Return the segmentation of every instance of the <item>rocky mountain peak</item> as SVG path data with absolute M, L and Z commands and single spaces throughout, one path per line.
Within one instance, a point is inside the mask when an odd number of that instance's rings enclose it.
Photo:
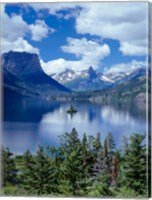
M 91 65 L 88 70 L 89 76 L 90 79 L 94 79 L 97 78 L 97 75 L 95 71 Z

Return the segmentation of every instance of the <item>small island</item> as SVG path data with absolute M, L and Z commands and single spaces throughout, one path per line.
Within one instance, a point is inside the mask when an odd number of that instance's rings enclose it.
M 77 111 L 71 104 L 71 106 L 69 110 L 67 110 L 67 114 L 68 113 L 72 115 L 78 112 Z

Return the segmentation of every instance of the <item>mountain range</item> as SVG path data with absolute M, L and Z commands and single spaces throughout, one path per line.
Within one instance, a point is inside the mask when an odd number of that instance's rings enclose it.
M 121 72 L 108 73 L 108 72 L 103 74 L 103 73 L 95 71 L 91 65 L 88 69 L 80 71 L 76 71 L 68 69 L 63 72 L 56 74 L 57 73 L 51 74 L 51 77 L 56 80 L 63 85 L 68 88 L 75 91 L 90 91 L 106 89 L 111 88 L 126 81 L 129 81 L 146 74 L 146 69 L 142 67 L 142 68 L 135 69 L 125 72 Z
M 65 71 L 58 74 L 51 74 L 51 77 L 59 82 L 68 88 L 75 91 L 90 91 L 107 88 L 107 87 L 111 86 L 112 82 L 106 77 L 100 73 L 98 73 L 94 70 L 92 66 L 91 65 L 88 69 L 80 71 L 76 71 L 69 69 L 68 69 Z
M 45 73 L 42 69 L 40 65 L 39 59 L 37 54 L 33 54 L 25 52 L 14 52 L 10 51 L 12 52 L 4 53 L 1 57 L 1 65 L 3 77 L 3 84 L 4 98 L 7 97 L 7 99 L 19 96 L 40 96 L 46 99 L 50 99 L 54 98 L 57 99 L 57 96 L 63 100 L 76 98 L 77 99 L 90 99 L 91 96 L 98 96 L 102 95 L 102 97 L 111 99 L 110 94 L 116 94 L 115 96 L 120 99 L 120 92 L 121 94 L 121 98 L 128 94 L 127 89 L 128 88 L 134 87 L 135 97 L 140 93 L 145 91 L 143 84 L 146 84 L 146 69 L 140 68 L 133 70 L 127 71 L 126 73 L 122 72 L 108 73 L 102 73 L 98 72 L 91 67 L 85 70 L 79 71 L 70 70 L 68 69 L 61 73 L 55 74 L 51 74 L 51 77 Z M 75 93 L 75 91 L 79 93 Z

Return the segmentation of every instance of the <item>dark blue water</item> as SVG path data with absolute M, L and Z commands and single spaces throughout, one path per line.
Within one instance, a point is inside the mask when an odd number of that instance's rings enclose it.
M 39 144 L 44 145 L 48 144 L 54 146 L 58 146 L 60 142 L 59 136 L 66 132 L 70 132 L 74 127 L 78 132 L 79 136 L 81 139 L 84 132 L 88 135 L 96 136 L 97 132 L 101 132 L 101 140 L 104 140 L 107 135 L 110 131 L 113 135 L 117 146 L 121 146 L 122 137 L 125 136 L 129 137 L 132 133 L 136 132 L 141 133 L 146 133 L 146 124 L 145 111 L 141 111 L 133 105 L 119 105 L 115 106 L 109 105 L 101 105 L 92 103 L 84 102 L 67 103 L 53 102 L 48 102 L 36 100 L 23 99 L 19 104 L 11 104 L 11 108 L 7 107 L 4 111 L 4 117 L 2 137 L 2 142 L 4 146 L 9 147 L 12 152 L 17 153 L 24 153 L 28 148 L 31 152 L 35 152 Z M 72 117 L 66 112 L 72 104 L 79 111 Z

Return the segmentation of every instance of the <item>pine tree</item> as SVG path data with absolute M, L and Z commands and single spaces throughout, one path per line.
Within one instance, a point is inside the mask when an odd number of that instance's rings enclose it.
M 106 186 L 109 187 L 111 182 L 110 183 L 111 179 L 110 180 L 111 176 L 111 171 L 109 170 L 110 166 L 108 152 L 107 138 L 106 140 L 105 138 L 104 147 L 102 151 L 102 155 L 100 156 L 102 156 L 101 171 L 100 175 L 104 181 Z
M 61 136 L 60 137 L 60 144 L 62 148 L 63 151 L 67 153 L 71 153 L 69 152 L 73 151 L 73 149 L 80 145 L 80 139 L 78 138 L 78 134 L 75 128 L 73 128 L 71 132 L 72 133 L 67 133 L 67 132 Z
M 83 162 L 83 166 L 88 168 L 88 170 L 89 172 L 94 161 L 94 156 L 89 150 L 89 144 L 88 139 L 86 135 L 86 133 L 84 133 L 83 136 L 81 144 L 81 155 Z
M 120 186 L 124 186 L 125 179 L 124 168 L 125 162 L 125 158 L 127 157 L 129 149 L 129 139 L 125 136 L 123 136 L 122 139 L 122 143 L 120 148 L 119 161 L 120 161 L 119 164 L 119 171 L 118 175 L 117 184 Z
M 115 149 L 115 145 L 116 147 L 113 136 L 111 133 L 108 133 L 106 140 L 107 142 L 107 148 L 109 160 L 110 164 L 111 163 L 113 155 L 114 155 Z
M 121 150 L 122 154 L 126 154 L 127 152 L 127 151 L 129 144 L 128 138 L 125 136 L 123 136 L 122 141 Z
M 147 186 L 146 167 L 146 147 L 144 143 L 145 136 L 135 133 L 130 138 L 130 142 L 128 146 L 127 153 L 125 154 L 123 166 L 123 171 L 125 179 L 124 180 L 124 185 L 128 188 L 130 188 L 137 192 L 138 192 L 139 195 L 146 195 L 147 190 L 146 186 Z
M 62 186 L 64 181 L 65 184 L 65 182 L 69 184 L 69 188 L 67 188 L 66 192 L 68 191 L 73 195 L 79 195 L 82 188 L 83 182 L 85 179 L 86 174 L 87 170 L 87 162 L 88 164 L 87 157 L 87 144 L 86 137 L 84 136 L 82 144 L 81 142 L 78 138 L 78 134 L 76 130 L 74 129 L 72 129 L 71 133 L 65 133 L 62 137 L 62 145 L 64 156 L 64 160 L 62 164 L 62 178 L 61 182 Z M 63 191 L 63 186 L 62 189 Z
M 93 168 L 94 174 L 94 180 L 91 188 L 90 189 L 91 194 L 92 194 L 91 190 L 94 191 L 96 197 L 97 196 L 106 196 L 108 197 L 112 195 L 112 191 L 110 189 L 111 179 L 111 175 L 109 169 L 109 160 L 108 153 L 107 140 L 105 139 L 103 147 L 98 150 L 98 152 L 97 156 L 96 161 Z
M 3 179 L 2 183 L 3 187 L 7 186 L 8 185 L 12 185 L 16 184 L 16 178 L 17 172 L 15 164 L 13 157 L 13 153 L 10 152 L 8 148 L 4 149 L 6 148 L 2 148 L 2 165 L 3 163 L 2 170 L 2 181 Z
M 103 150 L 100 139 L 100 133 L 97 133 L 97 136 L 95 140 L 94 141 L 94 145 L 93 143 L 94 149 L 94 159 L 93 172 L 95 176 L 96 176 L 101 173 L 103 162 Z
M 58 193 L 59 191 L 59 182 L 61 170 L 60 169 L 61 165 L 63 161 L 63 153 L 60 148 L 61 147 L 56 148 L 52 148 L 52 146 L 49 151 L 51 152 L 51 155 L 48 151 L 47 156 L 47 157 L 49 168 L 49 178 L 50 176 L 49 180 L 48 189 L 48 194 L 50 194 L 50 192 L 54 194 Z
M 35 171 L 34 166 L 35 164 L 34 159 L 32 155 L 28 149 L 23 155 L 23 165 L 21 177 L 23 183 L 23 187 L 27 190 L 29 194 L 35 194 L 35 181 L 34 183 L 35 177 L 35 173 L 34 175 Z
M 95 157 L 96 157 L 98 152 L 101 148 L 102 147 L 101 142 L 101 136 L 99 132 L 98 132 L 94 142 L 94 149 Z
M 45 195 L 55 193 L 58 191 L 58 168 L 56 168 L 55 161 L 55 159 L 51 159 L 49 155 L 45 154 L 44 149 L 43 147 L 39 146 L 37 152 L 35 156 L 32 156 L 30 152 L 28 151 L 24 154 L 23 159 L 24 165 L 23 172 L 22 176 L 24 181 L 24 188 L 31 194 Z
M 35 190 L 38 195 L 41 195 L 55 193 L 57 190 L 57 172 L 55 166 L 55 164 L 52 159 L 51 159 L 45 154 L 44 149 L 43 147 L 39 146 L 35 159 L 35 164 L 34 168 L 35 172 Z
M 88 139 L 86 135 L 86 133 L 84 133 L 83 136 L 81 144 L 80 153 L 80 157 L 82 161 L 81 160 L 82 164 L 82 172 L 83 170 L 80 182 L 81 189 L 84 194 L 85 195 L 87 188 L 90 183 L 90 178 L 92 175 L 92 170 L 94 162 L 94 154 L 92 154 L 89 150 L 89 144 Z

